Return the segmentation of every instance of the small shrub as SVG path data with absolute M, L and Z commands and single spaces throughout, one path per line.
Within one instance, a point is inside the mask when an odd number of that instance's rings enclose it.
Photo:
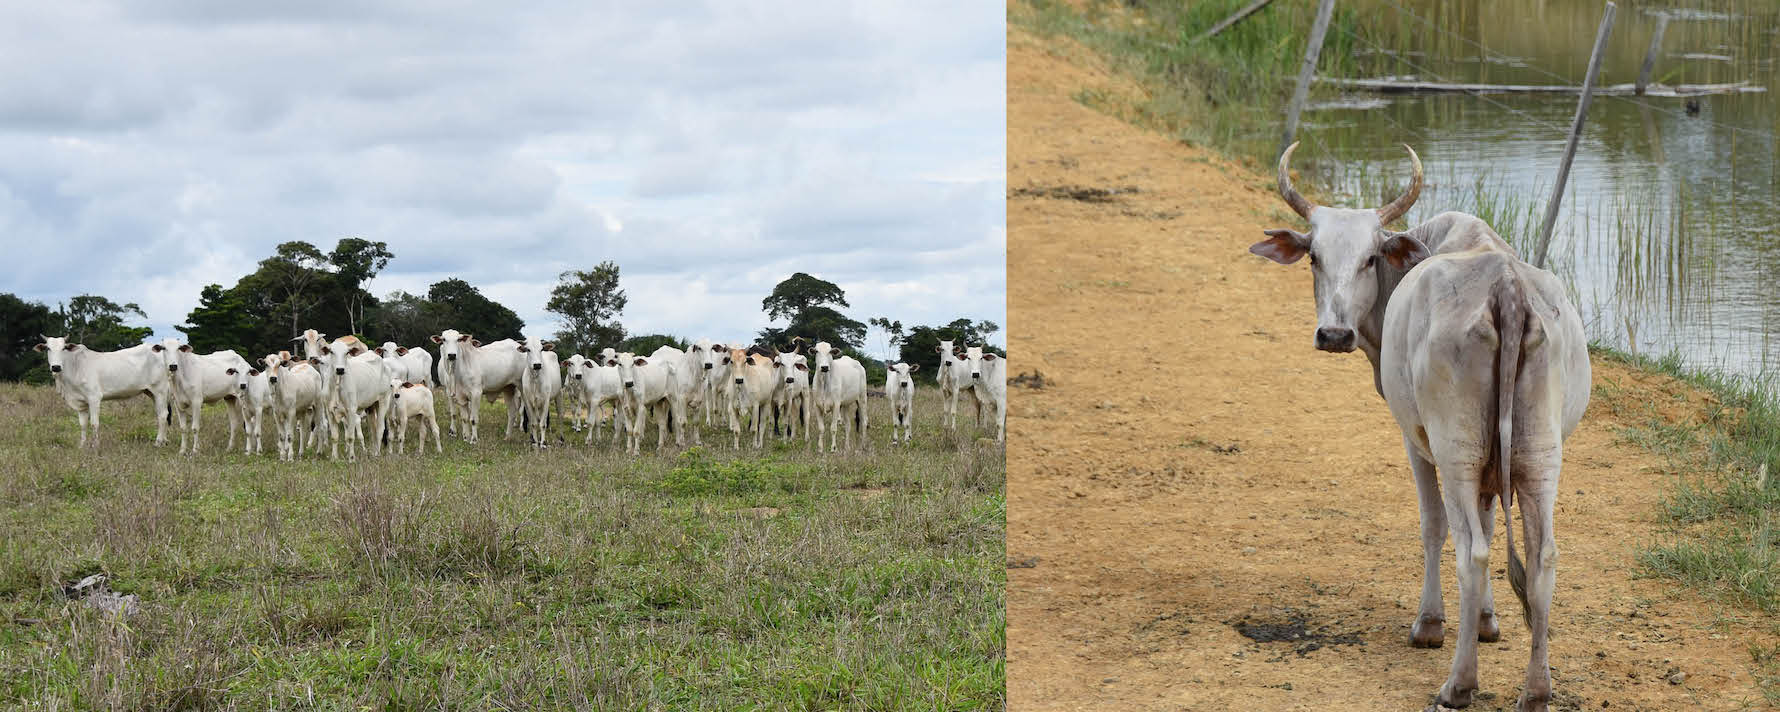
M 715 461 L 701 447 L 694 447 L 678 456 L 674 467 L 656 486 L 663 491 L 677 496 L 736 495 L 758 492 L 777 486 L 788 492 L 795 491 L 799 483 L 807 477 L 806 468 L 772 459 Z

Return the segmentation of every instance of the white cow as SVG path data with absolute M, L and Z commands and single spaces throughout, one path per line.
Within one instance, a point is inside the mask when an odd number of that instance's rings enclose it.
M 912 406 L 915 388 L 911 374 L 919 370 L 919 364 L 909 364 L 900 362 L 886 366 L 886 397 L 890 405 L 893 427 L 892 444 L 896 443 L 900 434 L 902 444 L 907 445 L 912 437 Z
M 268 381 L 275 413 L 279 422 L 279 452 L 281 460 L 290 461 L 302 452 L 305 445 L 319 453 L 319 439 L 326 431 L 327 416 L 320 357 L 309 360 L 292 359 L 288 353 L 267 357 L 270 370 Z
M 1460 597 L 1457 643 L 1448 676 L 1435 698 L 1440 707 L 1468 707 L 1478 686 L 1477 643 L 1500 638 L 1490 587 L 1490 545 L 1493 534 L 1492 502 L 1500 502 L 1506 526 L 1509 580 L 1521 602 L 1531 649 L 1518 709 L 1544 712 L 1552 695 L 1548 637 L 1557 553 L 1553 528 L 1563 442 L 1580 421 L 1588 403 L 1592 377 L 1581 320 L 1556 276 L 1525 263 L 1482 219 L 1459 213 L 1443 213 L 1402 233 L 1385 227 L 1410 210 L 1422 186 L 1422 167 L 1412 148 L 1413 179 L 1406 193 L 1376 210 L 1316 206 L 1292 188 L 1288 168 L 1295 144 L 1281 155 L 1277 177 L 1281 197 L 1312 226 L 1309 235 L 1282 228 L 1266 231 L 1270 238 L 1251 247 L 1251 252 L 1286 265 L 1310 255 L 1317 310 L 1316 348 L 1335 353 L 1363 350 L 1374 368 L 1375 386 L 1396 419 L 1419 493 L 1424 564 L 1421 603 L 1409 637 L 1413 647 L 1440 647 L 1444 637 L 1444 609 L 1438 575 L 1439 556 L 1449 532 L 1454 541 Z M 1514 545 L 1516 501 L 1522 508 L 1527 560 L 1523 563 Z
M 724 356 L 722 361 L 730 405 L 729 424 L 732 435 L 732 447 L 739 449 L 740 417 L 746 414 L 754 431 L 754 448 L 763 448 L 766 425 L 776 389 L 775 370 L 767 356 L 750 353 L 746 350 L 732 348 Z
M 969 382 L 969 369 L 951 340 L 941 340 L 937 348 L 940 358 L 940 366 L 937 379 L 943 405 L 942 422 L 948 429 L 956 430 L 956 415 L 960 396 L 968 394 L 975 398 L 975 391 Z M 980 427 L 980 403 L 978 407 Z
M 481 398 L 486 395 L 491 402 L 497 398 L 504 400 L 508 410 L 507 426 L 503 437 L 510 438 L 523 409 L 517 402 L 525 361 L 518 350 L 519 344 L 511 339 L 505 339 L 485 345 L 471 335 L 448 329 L 431 338 L 440 346 L 450 389 L 448 400 L 463 414 L 466 424 L 463 431 L 466 442 L 478 443 Z
M 982 407 L 987 404 L 991 410 L 989 416 L 997 425 L 997 442 L 1005 442 L 1006 395 L 1005 360 L 990 352 L 986 352 L 982 346 L 972 346 L 967 349 L 964 358 L 969 374 L 969 383 L 976 400 L 978 412 L 978 425 L 982 425 Z
M 564 386 L 559 397 L 560 406 L 567 414 L 566 418 L 573 432 L 579 432 L 583 429 L 589 416 L 584 409 L 583 389 L 575 387 L 570 382 L 575 374 L 590 360 L 579 354 L 572 354 L 558 363 L 564 372 Z
M 676 429 L 676 446 L 685 446 L 685 431 L 688 426 L 684 413 L 684 402 L 680 396 L 681 390 L 675 364 L 671 360 L 659 362 L 627 353 L 617 353 L 617 359 L 625 395 L 625 409 L 631 422 L 627 425 L 627 448 L 630 453 L 638 454 L 647 416 L 654 415 L 658 429 L 658 450 L 664 447 L 669 428 Z
M 44 343 L 35 345 L 34 350 L 46 353 L 56 388 L 68 406 L 75 411 L 80 431 L 80 447 L 88 446 L 87 427 L 92 426 L 92 443 L 95 448 L 98 442 L 100 403 L 105 400 L 118 400 L 142 394 L 152 397 L 157 430 L 155 446 L 163 446 L 167 441 L 166 426 L 171 417 L 171 385 L 162 359 L 146 344 L 109 352 L 94 352 L 82 345 L 67 343 L 66 337 L 44 337 Z
M 807 445 L 809 438 L 809 413 L 813 406 L 810 388 L 810 373 L 806 357 L 795 351 L 790 353 L 780 352 L 772 360 L 775 373 L 774 407 L 778 416 L 785 419 L 786 427 L 782 437 L 786 440 L 794 439 L 800 427 Z M 802 349 L 800 344 L 794 349 Z
M 845 430 L 845 441 L 848 449 L 852 449 L 853 433 L 857 430 L 862 448 L 867 446 L 867 421 L 866 373 L 862 364 L 848 356 L 837 356 L 838 352 L 827 342 L 818 342 L 813 349 L 816 373 L 811 388 L 816 402 L 817 449 L 822 450 L 823 428 L 828 432 L 830 453 L 836 451 L 840 441 L 843 417 L 851 410 Z
M 372 439 L 366 448 L 371 456 L 379 455 L 386 427 L 390 398 L 388 380 L 379 356 L 355 341 L 349 343 L 344 338 L 321 348 L 324 397 L 330 420 L 330 459 L 337 459 L 339 438 L 345 436 L 348 460 L 356 460 L 356 446 L 365 446 L 364 424 L 368 422 L 372 430 Z
M 680 371 L 694 381 L 701 394 L 705 425 L 711 425 L 714 413 L 724 405 L 719 402 L 723 396 L 724 391 L 721 387 L 721 372 L 717 367 L 727 347 L 721 344 L 715 344 L 707 339 L 699 339 L 690 346 L 688 352 L 688 362 L 691 368 L 684 368 Z
M 565 361 L 565 366 L 568 370 L 565 392 L 575 392 L 586 409 L 589 420 L 584 444 L 591 445 L 603 417 L 602 408 L 609 403 L 613 409 L 613 428 L 612 441 L 616 442 L 626 422 L 622 381 L 619 367 L 615 365 L 604 365 L 589 359 L 578 361 Z
M 399 372 L 404 381 L 420 384 L 430 388 L 438 384 L 433 376 L 433 356 L 423 348 L 400 347 L 393 342 L 386 342 L 375 350 L 391 367 L 393 372 Z
M 431 429 L 435 445 L 435 453 L 442 453 L 442 442 L 434 411 L 434 401 L 432 391 L 423 384 L 407 382 L 397 379 L 390 379 L 390 424 L 395 430 L 394 439 L 398 455 L 405 454 L 405 443 L 407 427 L 411 422 L 418 421 L 415 425 L 420 437 L 418 452 L 423 454 L 427 438 L 427 429 Z
M 672 365 L 676 375 L 675 384 L 678 391 L 677 396 L 690 422 L 690 412 L 706 403 L 706 379 L 699 375 L 702 365 L 702 359 L 698 354 L 685 352 L 677 348 L 663 345 L 647 358 L 651 363 L 664 363 Z M 688 428 L 689 432 L 676 435 L 682 436 L 689 435 L 694 446 L 702 444 L 700 432 L 698 428 Z M 676 422 L 673 427 L 678 428 L 680 424 Z
M 562 372 L 554 356 L 555 344 L 532 337 L 516 348 L 525 362 L 521 377 L 521 398 L 532 443 L 535 448 L 547 448 L 552 404 L 562 389 Z
M 245 435 L 244 453 L 256 454 L 262 451 L 262 431 L 263 417 L 271 405 L 269 373 L 261 369 L 251 368 L 244 371 L 231 366 L 226 372 L 235 379 L 237 404 L 241 411 Z
M 176 420 L 180 428 L 181 454 L 195 455 L 199 450 L 200 416 L 203 405 L 219 401 L 225 402 L 230 418 L 229 439 L 224 451 L 233 450 L 237 428 L 242 428 L 242 414 L 234 376 L 227 371 L 232 368 L 244 371 L 249 369 L 248 362 L 231 349 L 203 355 L 195 354 L 190 346 L 169 338 L 150 347 L 163 361 L 167 368 Z

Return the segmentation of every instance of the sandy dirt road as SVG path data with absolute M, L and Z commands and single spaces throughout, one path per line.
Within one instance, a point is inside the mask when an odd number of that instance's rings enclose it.
M 1328 355 L 1312 349 L 1311 281 L 1304 263 L 1284 268 L 1245 252 L 1266 227 L 1302 227 L 1271 191 L 1267 177 L 1084 107 L 1072 98 L 1083 90 L 1135 93 L 1084 48 L 1010 27 L 1008 60 L 1009 332 L 1012 373 L 1043 372 L 1044 388 L 1014 387 L 1008 432 L 1009 706 L 1015 710 L 1417 710 L 1429 704 L 1450 663 L 1458 604 L 1449 544 L 1441 566 L 1449 621 L 1445 648 L 1419 651 L 1406 645 L 1422 575 L 1415 494 L 1394 422 L 1373 390 L 1363 354 Z M 1639 577 L 1634 550 L 1650 539 L 1665 476 L 1663 460 L 1621 440 L 1620 430 L 1652 409 L 1669 418 L 1697 418 L 1705 396 L 1668 380 L 1596 360 L 1596 401 L 1567 448 L 1556 526 L 1560 557 L 1553 617 L 1554 709 L 1664 710 L 1761 708 L 1747 645 L 1770 639 L 1746 612 L 1718 607 L 1665 581 Z M 1472 710 L 1512 709 L 1527 662 L 1527 634 L 1501 570 L 1505 560 L 1499 533 L 1492 562 L 1503 641 L 1480 646 L 1481 695 Z M 1316 638 L 1262 643 L 1240 635 L 1237 625 L 1296 623 Z

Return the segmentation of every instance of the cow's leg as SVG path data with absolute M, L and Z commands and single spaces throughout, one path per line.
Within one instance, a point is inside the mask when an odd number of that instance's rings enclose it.
M 1421 457 L 1406 434 L 1403 441 L 1417 489 L 1420 514 L 1422 547 L 1424 556 L 1424 575 L 1417 616 L 1411 628 L 1410 641 L 1413 648 L 1439 648 L 1444 642 L 1443 624 L 1445 619 L 1439 570 L 1441 556 L 1448 532 L 1446 514 L 1434 464 Z
M 1498 642 L 1500 638 L 1500 630 L 1494 608 L 1493 588 L 1490 577 L 1486 575 L 1482 582 L 1482 596 L 1478 624 L 1478 641 L 1483 642 Z M 1484 541 L 1493 541 L 1495 516 L 1494 511 L 1495 497 L 1485 497 L 1479 504 Z M 1495 476 L 1491 473 L 1486 471 L 1485 476 Z
M 426 418 L 426 423 L 431 429 L 436 454 L 442 454 L 442 440 L 436 418 L 429 413 Z M 421 450 L 424 451 L 425 438 L 423 434 L 422 439 Z
M 1460 596 L 1459 630 L 1449 677 L 1439 692 L 1437 702 L 1448 707 L 1459 708 L 1468 706 L 1477 687 L 1478 622 L 1481 613 L 1485 579 L 1489 576 L 1489 543 L 1483 528 L 1479 479 L 1482 474 L 1474 463 L 1486 460 L 1480 457 L 1441 462 L 1439 469 L 1447 475 L 1442 483 L 1446 514 L 1455 550 Z
M 1558 554 L 1553 531 L 1555 497 L 1557 490 L 1557 466 L 1546 468 L 1549 477 L 1531 478 L 1517 483 L 1522 494 L 1517 500 L 1526 547 L 1526 600 L 1531 650 L 1523 690 L 1519 703 L 1523 712 L 1546 712 L 1551 695 L 1548 636 L 1550 608 L 1555 584 L 1555 566 Z
M 479 428 L 479 418 L 481 402 L 480 396 L 472 393 L 465 403 L 460 405 L 468 411 L 467 434 L 467 442 L 474 444 L 478 442 Z
M 191 434 L 191 450 L 186 454 L 195 455 L 199 452 L 200 446 L 201 422 L 201 413 L 204 403 L 201 397 L 191 401 L 188 405 L 190 410 L 189 427 Z

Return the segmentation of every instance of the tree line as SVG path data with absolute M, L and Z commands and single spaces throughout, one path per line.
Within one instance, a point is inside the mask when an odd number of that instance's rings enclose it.
M 293 336 L 310 327 L 334 337 L 352 334 L 373 345 L 389 341 L 405 346 L 424 345 L 429 337 L 451 327 L 485 341 L 522 337 L 523 320 L 511 309 L 485 296 L 474 285 L 455 277 L 436 282 L 420 295 L 397 291 L 379 299 L 363 288 L 395 258 L 385 243 L 348 236 L 327 252 L 306 241 L 284 242 L 233 285 L 207 284 L 200 291 L 199 303 L 176 328 L 200 353 L 231 349 L 247 357 L 291 349 Z M 903 361 L 921 364 L 918 374 L 931 380 L 939 364 L 938 341 L 949 338 L 959 346 L 982 343 L 1000 327 L 992 322 L 958 319 L 944 325 L 904 327 L 901 322 L 878 316 L 862 324 L 838 310 L 850 307 L 840 286 L 801 272 L 779 283 L 761 304 L 770 321 L 785 323 L 758 331 L 757 344 L 784 348 L 798 336 L 810 343 L 826 340 L 864 363 L 873 378 L 882 380 L 883 363 L 864 352 L 869 329 L 877 328 L 885 345 Z M 48 383 L 46 360 L 31 351 L 43 335 L 65 335 L 95 351 L 108 351 L 139 344 L 153 329 L 125 322 L 148 318 L 136 303 L 119 304 L 99 295 L 79 295 L 54 308 L 0 292 L 0 380 Z M 593 353 L 607 346 L 645 355 L 666 344 L 686 349 L 686 339 L 668 334 L 629 335 L 619 318 L 629 300 L 620 286 L 620 267 L 607 260 L 589 269 L 561 273 L 545 307 L 562 321 L 555 337 L 557 354 Z

